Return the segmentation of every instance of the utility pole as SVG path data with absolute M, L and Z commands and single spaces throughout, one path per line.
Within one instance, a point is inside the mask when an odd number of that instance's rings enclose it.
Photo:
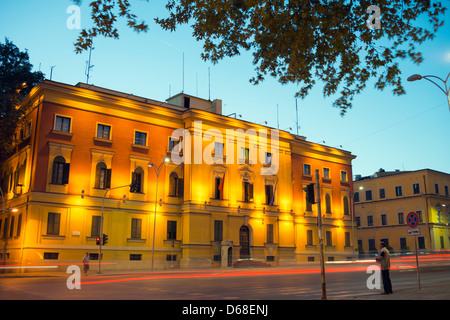
M 316 192 L 317 196 L 316 198 L 318 214 L 318 228 L 319 242 L 320 256 L 321 276 L 322 300 L 326 300 L 327 299 L 326 294 L 326 290 L 325 267 L 324 255 L 323 232 L 322 224 L 321 203 L 320 191 L 319 178 L 319 170 L 315 170 L 316 184 Z

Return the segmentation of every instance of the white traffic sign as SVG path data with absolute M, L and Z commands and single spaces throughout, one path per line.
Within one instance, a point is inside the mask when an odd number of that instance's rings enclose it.
M 420 229 L 409 229 L 408 231 L 408 235 L 420 235 Z

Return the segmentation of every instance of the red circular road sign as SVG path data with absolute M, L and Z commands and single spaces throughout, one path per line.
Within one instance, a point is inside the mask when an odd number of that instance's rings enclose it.
M 413 228 L 417 226 L 419 222 L 419 219 L 417 214 L 415 213 L 417 212 L 409 212 L 407 216 L 407 223 L 409 227 Z

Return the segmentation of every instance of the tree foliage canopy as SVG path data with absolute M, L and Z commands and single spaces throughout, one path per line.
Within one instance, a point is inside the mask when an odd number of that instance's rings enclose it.
M 32 65 L 29 61 L 28 53 L 20 51 L 17 46 L 6 38 L 4 44 L 0 42 L 0 158 L 5 158 L 9 153 L 14 140 L 14 134 L 17 127 L 23 119 L 23 117 L 27 111 L 26 106 L 19 107 L 21 100 L 26 97 L 33 87 L 45 79 L 43 72 L 32 72 Z
M 363 90 L 370 79 L 375 79 L 375 88 L 382 90 L 387 86 L 392 86 L 394 95 L 405 94 L 398 62 L 403 59 L 410 59 L 418 65 L 424 59 L 415 47 L 432 38 L 443 23 L 440 19 L 446 9 L 441 2 L 422 0 L 377 0 L 376 4 L 381 10 L 381 29 L 369 29 L 366 22 L 370 15 L 366 10 L 374 1 L 276 0 L 261 1 L 255 0 L 228 0 L 214 1 L 192 0 L 168 0 L 166 6 L 169 14 L 166 18 L 155 17 L 155 22 L 166 30 L 175 31 L 178 25 L 190 24 L 195 38 L 203 43 L 202 59 L 216 63 L 225 57 L 233 57 L 244 51 L 252 52 L 256 75 L 249 80 L 256 85 L 269 76 L 275 77 L 282 84 L 291 83 L 299 85 L 298 97 L 305 98 L 318 81 L 323 82 L 323 96 L 340 95 L 332 104 L 340 109 L 343 115 L 352 105 L 352 98 Z M 113 13 L 116 5 L 120 16 L 127 18 L 129 26 L 138 32 L 149 30 L 144 22 L 137 24 L 135 15 L 130 13 L 131 5 L 127 0 L 97 0 L 91 2 L 93 20 L 96 27 L 89 30 L 82 30 L 75 47 L 78 53 L 89 47 L 92 37 L 99 35 L 118 38 L 118 33 L 115 27 L 116 17 Z

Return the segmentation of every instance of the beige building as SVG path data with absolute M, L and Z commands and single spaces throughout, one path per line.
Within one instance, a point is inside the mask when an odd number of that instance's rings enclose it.
M 450 248 L 449 216 L 450 212 L 450 196 L 449 192 L 450 180 L 450 174 L 428 169 L 413 171 L 397 171 L 389 172 L 381 169 L 373 175 L 368 177 L 356 176 L 354 183 L 354 193 L 355 215 L 357 222 L 357 238 L 360 254 L 365 254 L 377 249 L 380 241 L 384 240 L 395 253 L 404 253 L 415 250 L 414 236 L 408 234 L 410 227 L 407 222 L 407 217 L 410 212 L 415 212 L 419 219 L 418 226 L 414 229 L 419 229 L 420 234 L 416 236 L 419 250 L 438 250 Z

